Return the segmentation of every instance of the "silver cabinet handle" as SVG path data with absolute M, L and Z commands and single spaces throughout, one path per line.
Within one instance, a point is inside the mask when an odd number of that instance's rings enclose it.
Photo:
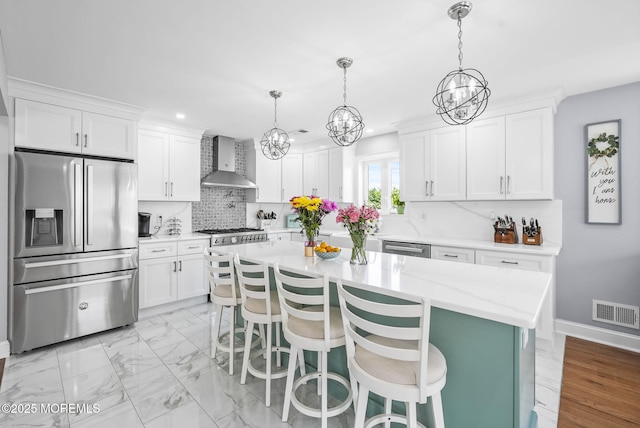
M 79 142 L 80 136 L 79 132 L 77 132 L 75 133 L 76 137 L 76 146 L 79 146 Z
M 425 183 L 425 187 L 426 191 L 425 196 L 429 196 L 429 180 L 426 180 Z
M 343 197 L 343 186 L 340 186 L 339 189 L 339 198 L 342 199 Z
M 171 182 L 170 187 L 170 197 L 173 197 L 173 182 Z
M 512 261 L 502 260 L 501 263 L 506 264 L 517 265 L 520 263 L 517 261 Z
M 85 148 L 88 147 L 88 134 L 84 134 L 84 146 Z
M 256 200 L 259 200 L 259 188 L 260 187 L 256 188 Z
M 504 193 L 503 189 L 503 185 L 504 177 L 502 176 L 500 176 L 500 194 L 503 194 Z
M 446 254 L 442 255 L 445 257 L 454 258 L 458 258 L 458 255 Z
M 164 252 L 167 250 L 165 249 L 157 249 L 150 251 L 153 253 L 157 253 Z
M 175 260 L 173 263 L 173 272 L 177 272 L 177 263 Z
M 506 189 L 506 194 L 507 194 L 511 193 L 509 192 L 510 184 L 510 177 L 511 176 L 507 175 L 506 187 L 505 191 Z
M 180 259 L 179 264 L 179 270 L 181 273 L 182 269 L 182 262 Z
M 195 249 L 199 248 L 199 246 L 188 246 L 187 249 Z
M 165 182 L 165 189 L 164 196 L 168 196 L 168 182 Z
M 431 196 L 434 196 L 434 182 L 435 181 L 431 180 Z
M 283 187 L 281 190 L 281 200 L 285 201 L 284 200 L 284 196 L 285 190 Z

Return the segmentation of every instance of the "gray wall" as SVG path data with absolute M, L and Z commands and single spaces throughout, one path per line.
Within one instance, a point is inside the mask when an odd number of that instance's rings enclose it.
M 636 306 L 640 306 L 640 82 L 631 84 L 568 97 L 560 103 L 555 119 L 555 196 L 563 201 L 563 248 L 557 260 L 557 318 L 565 320 L 640 336 L 640 330 L 592 321 L 592 300 L 596 299 Z M 588 124 L 621 118 L 622 122 L 620 137 L 621 211 L 622 224 L 618 225 L 585 224 L 586 196 L 586 144 L 583 127 Z
M 210 187 L 201 186 L 200 202 L 192 202 L 192 227 L 194 231 L 215 228 L 230 228 L 245 227 L 246 217 L 246 189 L 241 189 Z M 212 171 L 214 162 L 213 157 L 213 137 L 205 136 L 201 140 L 200 167 L 200 177 L 202 178 Z M 245 177 L 246 165 L 246 157 L 244 147 L 241 143 L 236 143 L 236 160 L 235 164 L 236 172 Z

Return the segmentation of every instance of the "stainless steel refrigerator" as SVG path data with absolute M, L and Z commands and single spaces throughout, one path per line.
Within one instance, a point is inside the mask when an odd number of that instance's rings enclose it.
M 14 169 L 14 214 L 13 285 L 11 289 L 10 340 L 12 354 L 113 328 L 134 323 L 138 319 L 137 166 L 129 162 L 24 151 L 16 151 Z

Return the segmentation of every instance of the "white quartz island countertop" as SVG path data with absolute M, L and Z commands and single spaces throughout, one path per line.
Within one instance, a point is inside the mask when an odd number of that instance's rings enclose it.
M 432 306 L 527 329 L 535 328 L 546 295 L 550 286 L 551 274 L 538 272 L 435 260 L 368 251 L 368 265 L 350 265 L 350 250 L 346 249 L 335 259 L 325 260 L 316 257 L 305 257 L 303 245 L 299 242 L 277 241 L 268 242 L 215 247 L 219 250 L 237 253 L 248 258 L 266 261 L 272 266 L 277 263 L 281 267 L 300 273 L 326 273 L 333 282 L 340 278 L 368 284 L 372 291 L 406 299 L 413 297 L 430 299 Z

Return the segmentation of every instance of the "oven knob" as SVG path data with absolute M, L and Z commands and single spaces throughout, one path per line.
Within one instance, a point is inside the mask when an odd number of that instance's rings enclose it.
M 226 238 L 224 237 L 222 238 L 221 239 L 221 243 L 224 244 L 226 243 Z
M 230 239 L 232 244 L 238 243 L 237 242 L 237 237 L 231 237 Z
M 219 242 L 218 238 L 216 238 L 214 242 L 214 244 L 218 244 Z

